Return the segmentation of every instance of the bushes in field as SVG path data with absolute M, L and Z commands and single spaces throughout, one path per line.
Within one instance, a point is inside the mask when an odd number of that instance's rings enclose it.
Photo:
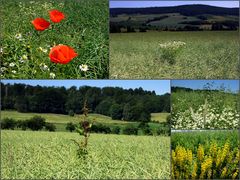
M 2 120 L 1 123 L 1 128 L 4 129 L 14 129 L 17 123 L 14 119 L 10 118 L 6 118 Z
M 45 129 L 49 131 L 53 131 L 52 132 L 56 130 L 56 126 L 53 124 L 49 123 L 45 123 Z
M 66 127 L 66 131 L 67 129 L 68 131 L 73 132 L 76 128 L 76 127 L 72 122 L 68 122 L 70 123 L 67 123 Z
M 35 131 L 39 130 L 43 129 L 43 128 L 45 125 L 45 119 L 43 117 L 39 116 L 35 116 L 31 118 L 32 119 L 27 120 L 27 124 L 28 128 L 30 128 L 32 130 L 37 130 Z
M 138 131 L 138 128 L 132 125 L 130 125 L 126 126 L 123 130 L 123 134 L 130 135 L 137 135 Z
M 30 119 L 21 121 L 22 120 L 17 121 L 11 118 L 6 118 L 1 121 L 1 128 L 4 129 L 12 129 L 12 130 L 16 128 L 21 128 L 22 130 L 26 130 L 28 128 L 34 131 L 42 130 L 45 127 L 46 130 L 51 131 L 55 131 L 56 129 L 55 125 L 50 123 L 46 123 L 45 120 L 46 122 L 45 118 L 44 118 L 40 116 L 35 116 L 31 118 Z

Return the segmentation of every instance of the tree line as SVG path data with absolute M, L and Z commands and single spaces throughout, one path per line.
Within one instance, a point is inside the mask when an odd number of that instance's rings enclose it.
M 51 113 L 64 114 L 68 114 L 72 116 L 75 114 L 81 114 L 84 101 L 87 100 L 87 105 L 91 113 L 96 113 L 112 117 L 112 119 L 117 119 L 131 121 L 142 121 L 146 122 L 150 121 L 150 113 L 159 112 L 170 112 L 170 94 L 158 95 L 153 91 L 146 91 L 141 88 L 131 89 L 125 89 L 118 87 L 105 87 L 103 88 L 87 86 L 82 86 L 78 88 L 75 85 L 69 88 L 61 87 L 52 87 L 34 86 L 22 84 L 7 84 L 1 83 L 1 110 L 16 110 L 19 112 Z

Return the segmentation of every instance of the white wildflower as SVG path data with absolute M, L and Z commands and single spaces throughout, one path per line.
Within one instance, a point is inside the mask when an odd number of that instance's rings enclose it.
M 44 63 L 42 63 L 39 65 L 41 70 L 45 71 L 49 71 L 49 70 L 48 66 Z
M 47 49 L 45 49 L 41 47 L 38 48 L 38 49 L 43 52 L 46 53 L 47 53 Z
M 23 39 L 22 35 L 23 34 L 19 33 L 15 35 L 15 38 L 21 40 Z
M 85 72 L 89 70 L 88 66 L 86 64 L 82 64 L 79 66 L 80 70 Z
M 14 70 L 11 71 L 13 72 L 11 73 L 16 74 L 16 71 Z
M 12 62 L 12 63 L 9 64 L 10 67 L 14 67 L 16 64 Z
M 1 73 L 7 70 L 7 68 L 5 67 L 1 67 L 0 72 L 1 70 Z
M 24 63 L 27 59 L 28 61 L 28 59 L 27 55 L 24 55 L 20 58 L 19 62 Z
M 50 78 L 54 79 L 56 75 L 55 74 L 51 72 L 50 74 Z

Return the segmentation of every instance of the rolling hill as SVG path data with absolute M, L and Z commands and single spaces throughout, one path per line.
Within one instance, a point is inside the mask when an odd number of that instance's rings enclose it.
M 110 32 L 137 32 L 135 31 L 145 32 L 148 30 L 173 30 L 177 31 L 188 30 L 237 30 L 239 26 L 238 20 L 239 12 L 239 8 L 227 8 L 219 7 L 204 5 L 182 5 L 184 6 L 161 7 L 137 8 L 110 8 Z

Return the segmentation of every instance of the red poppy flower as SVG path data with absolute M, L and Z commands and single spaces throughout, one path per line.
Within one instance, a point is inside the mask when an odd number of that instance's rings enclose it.
M 69 63 L 72 59 L 78 55 L 72 48 L 66 45 L 58 45 L 54 47 L 50 50 L 49 56 L 52 62 L 56 63 L 65 64 Z
M 63 13 L 57 10 L 52 10 L 50 11 L 49 12 L 51 21 L 55 23 L 58 23 L 65 18 L 65 17 Z
M 39 31 L 43 31 L 49 27 L 50 25 L 50 23 L 44 19 L 42 18 L 37 18 L 33 20 L 32 23 L 34 25 L 35 29 Z

